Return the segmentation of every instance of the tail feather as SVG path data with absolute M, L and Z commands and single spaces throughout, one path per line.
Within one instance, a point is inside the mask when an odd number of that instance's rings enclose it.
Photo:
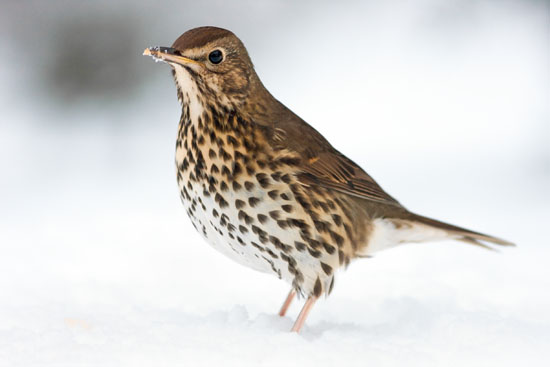
M 411 213 L 412 216 L 410 220 L 424 224 L 431 227 L 444 230 L 449 235 L 447 237 L 467 243 L 485 248 L 494 251 L 495 249 L 487 244 L 488 243 L 503 246 L 515 246 L 515 244 L 511 242 L 502 239 L 466 229 L 419 215 Z

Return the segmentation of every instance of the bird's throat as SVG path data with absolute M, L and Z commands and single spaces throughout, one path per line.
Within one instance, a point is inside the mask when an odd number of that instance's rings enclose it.
M 204 112 L 204 103 L 201 99 L 201 97 L 197 83 L 191 74 L 183 66 L 175 65 L 174 68 L 174 78 L 176 85 L 178 95 L 178 99 L 182 107 L 182 111 L 186 118 L 192 121 L 196 121 Z

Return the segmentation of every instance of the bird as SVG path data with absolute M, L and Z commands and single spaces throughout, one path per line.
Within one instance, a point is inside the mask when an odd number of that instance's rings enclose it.
M 388 194 L 363 169 L 337 150 L 316 130 L 275 98 L 261 82 L 243 42 L 232 31 L 212 26 L 203 26 L 186 31 L 169 47 L 147 47 L 143 54 L 168 64 L 171 68 L 181 109 L 176 144 L 177 181 L 182 203 L 194 227 L 212 247 L 239 263 L 261 272 L 270 273 L 289 283 L 291 289 L 279 312 L 284 317 L 295 295 L 306 300 L 291 330 L 299 333 L 315 303 L 323 295 L 328 296 L 333 289 L 336 272 L 347 267 L 352 260 L 369 257 L 378 252 L 404 243 L 446 240 L 456 240 L 490 249 L 491 245 L 514 246 L 511 242 L 449 224 L 413 213 Z

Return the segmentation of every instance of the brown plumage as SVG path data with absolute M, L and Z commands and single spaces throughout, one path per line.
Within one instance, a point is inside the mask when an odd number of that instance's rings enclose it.
M 176 150 L 177 176 L 183 203 L 195 227 L 212 246 L 237 261 L 256 270 L 273 273 L 291 284 L 292 289 L 280 313 L 284 315 L 295 293 L 309 298 L 292 330 L 299 331 L 316 299 L 332 290 L 335 272 L 353 260 L 402 243 L 447 239 L 454 239 L 485 247 L 490 243 L 501 245 L 513 245 L 506 241 L 420 216 L 410 212 L 381 188 L 365 171 L 339 152 L 318 132 L 273 97 L 262 84 L 241 41 L 230 31 L 213 27 L 202 27 L 188 31 L 178 38 L 170 48 L 163 47 L 146 49 L 145 53 L 169 64 L 172 68 L 182 109 Z

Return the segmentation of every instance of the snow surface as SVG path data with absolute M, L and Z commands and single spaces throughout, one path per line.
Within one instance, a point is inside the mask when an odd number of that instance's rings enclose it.
M 109 111 L 91 103 L 73 110 L 28 103 L 30 98 L 11 92 L 27 68 L 0 69 L 1 92 L 0 159 L 2 189 L 0 193 L 0 366 L 353 366 L 546 366 L 550 364 L 550 249 L 548 237 L 550 218 L 550 171 L 547 44 L 542 49 L 539 12 L 522 12 L 480 2 L 490 10 L 478 13 L 474 23 L 445 23 L 446 32 L 413 32 L 411 24 L 427 26 L 423 7 L 375 12 L 325 9 L 313 15 L 309 28 L 292 20 L 263 50 L 251 42 L 250 51 L 266 85 L 279 98 L 331 139 L 338 148 L 361 165 L 392 195 L 414 212 L 517 242 L 518 246 L 495 253 L 457 242 L 437 242 L 402 246 L 350 264 L 348 271 L 338 274 L 332 296 L 317 303 L 300 335 L 288 332 L 304 300 L 293 303 L 286 318 L 275 316 L 289 289 L 273 276 L 246 269 L 211 249 L 194 230 L 179 203 L 173 163 L 178 108 L 174 88 L 166 66 L 150 63 L 150 68 L 160 68 L 148 91 L 136 96 L 132 107 Z M 353 60 L 343 60 L 340 69 L 327 59 L 312 65 L 300 39 L 316 48 L 336 41 L 317 36 L 335 19 L 349 19 L 349 27 L 366 27 L 361 71 L 350 66 Z M 294 53 L 294 58 L 271 57 L 284 51 Z M 343 127 L 348 124 L 358 129 L 351 137 Z M 406 14 L 415 21 L 402 22 Z M 9 55 L 11 47 L 1 47 Z

